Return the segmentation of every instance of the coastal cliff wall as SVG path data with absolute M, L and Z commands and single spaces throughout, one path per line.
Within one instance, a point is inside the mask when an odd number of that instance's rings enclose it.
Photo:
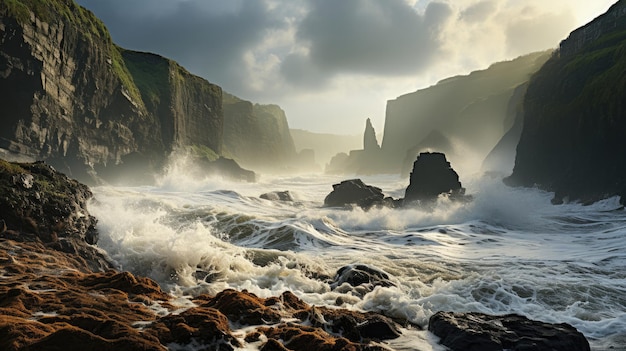
M 595 28 L 594 40 L 580 40 L 580 34 L 573 34 L 561 44 L 561 48 L 578 48 L 574 50 L 566 49 L 567 54 L 554 55 L 531 80 L 524 101 L 524 125 L 519 143 L 513 173 L 507 180 L 510 185 L 539 186 L 544 189 L 555 192 L 554 202 L 559 203 L 566 199 L 590 202 L 614 195 L 622 195 L 622 202 L 626 193 L 626 145 L 624 135 L 626 128 L 626 36 L 626 17 L 624 13 L 625 1 L 619 1 L 605 14 L 583 28 Z M 573 33 L 585 33 L 578 30 Z M 607 26 L 607 19 L 612 19 Z
M 423 150 L 418 147 L 434 132 L 454 145 L 463 149 L 462 156 L 465 160 L 453 160 L 456 164 L 461 164 L 472 155 L 483 159 L 514 122 L 507 118 L 508 103 L 516 87 L 528 81 L 533 73 L 537 71 L 550 56 L 550 52 L 541 52 L 523 56 L 511 61 L 497 63 L 484 70 L 473 72 L 465 76 L 458 76 L 443 80 L 431 87 L 401 96 L 387 103 L 384 135 L 381 147 L 387 163 L 384 169 L 399 172 L 401 168 L 409 169 L 417 154 Z M 454 150 L 445 150 L 454 159 Z M 407 165 L 403 165 L 404 160 L 410 160 Z
M 270 171 L 283 171 L 292 166 L 297 158 L 297 154 L 285 113 L 278 105 L 268 105 L 254 104 L 250 102 L 228 94 L 224 94 L 223 106 L 224 112 L 224 145 L 225 153 L 239 161 L 245 167 Z
M 191 74 L 172 61 L 149 54 L 132 53 L 115 45 L 103 23 L 90 12 L 70 0 L 58 0 L 42 2 L 29 0 L 11 1 L 2 0 L 0 6 L 0 103 L 3 107 L 3 125 L 0 129 L 0 148 L 11 154 L 45 160 L 69 175 L 89 182 L 95 168 L 103 174 L 128 160 L 131 155 L 145 164 L 158 165 L 176 145 L 204 145 L 219 153 L 221 149 L 223 116 L 221 104 L 221 88 Z M 160 87 L 153 83 L 166 83 Z

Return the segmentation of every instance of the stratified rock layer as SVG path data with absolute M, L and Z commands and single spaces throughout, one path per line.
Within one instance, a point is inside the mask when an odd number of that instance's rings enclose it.
M 90 12 L 71 1 L 52 0 L 48 1 L 0 1 L 0 104 L 2 108 L 3 125 L 0 129 L 0 148 L 15 154 L 45 160 L 72 177 L 92 181 L 95 168 L 103 175 L 114 174 L 117 166 L 141 159 L 145 165 L 157 168 L 175 146 L 201 144 L 219 153 L 222 143 L 223 116 L 221 104 L 222 96 L 221 88 L 189 73 L 173 62 L 155 55 L 126 51 L 113 43 L 104 24 Z

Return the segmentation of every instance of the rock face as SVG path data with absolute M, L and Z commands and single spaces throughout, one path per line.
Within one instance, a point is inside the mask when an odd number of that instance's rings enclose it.
M 293 165 L 297 158 L 295 147 L 284 111 L 278 105 L 262 105 L 249 102 L 228 94 L 224 94 L 223 106 L 224 110 L 224 143 L 225 153 L 240 162 L 244 167 L 267 171 L 277 171 L 286 170 Z
M 405 194 L 404 203 L 409 204 L 416 201 L 423 201 L 434 200 L 441 194 L 449 194 L 452 198 L 464 195 L 465 190 L 461 185 L 458 174 L 452 168 L 443 153 L 421 153 L 415 162 L 410 177 L 410 183 L 406 190 Z
M 570 325 L 566 324 L 552 324 L 534 321 L 518 315 L 492 316 L 479 313 L 462 313 L 438 312 L 430 318 L 428 330 L 441 338 L 440 343 L 455 351 L 485 351 L 518 350 L 539 351 L 543 350 L 564 351 L 590 351 L 590 345 L 583 335 Z
M 523 56 L 511 61 L 496 63 L 484 70 L 472 72 L 468 75 L 454 77 L 440 81 L 435 85 L 388 101 L 386 111 L 384 136 L 381 145 L 385 163 L 380 165 L 384 171 L 398 173 L 403 167 L 409 169 L 415 155 L 410 155 L 405 165 L 402 164 L 408 150 L 413 150 L 427 138 L 433 131 L 437 131 L 446 138 L 462 146 L 463 150 L 457 157 L 469 157 L 468 155 L 484 158 L 514 122 L 507 117 L 507 108 L 514 89 L 529 79 L 531 74 L 537 71 L 550 56 L 550 52 L 541 52 Z
M 483 162 L 481 169 L 488 172 L 498 172 L 509 175 L 515 163 L 515 158 L 516 148 L 519 141 L 522 130 L 524 117 L 523 102 L 528 86 L 527 82 L 517 87 L 514 91 L 513 95 L 510 100 L 507 115 L 514 121 L 512 126 L 505 134 L 487 156 Z
M 619 1 L 604 14 L 586 26 L 572 33 L 568 39 L 561 43 L 561 50 L 554 55 L 531 80 L 524 101 L 524 124 L 517 150 L 516 160 L 512 175 L 507 180 L 508 185 L 537 186 L 555 193 L 554 203 L 560 203 L 567 198 L 588 203 L 610 196 L 621 195 L 623 202 L 626 197 L 626 147 L 624 135 L 626 128 L 626 62 L 623 58 L 626 50 L 626 1 Z
M 170 150 L 179 145 L 199 144 L 209 147 L 219 154 L 222 143 L 222 126 L 221 89 L 198 77 L 193 76 L 173 62 L 155 55 L 131 52 L 117 47 L 112 41 L 104 25 L 90 12 L 70 1 L 51 0 L 29 8 L 20 2 L 0 1 L 0 103 L 3 107 L 3 127 L 0 131 L 0 148 L 21 155 L 45 160 L 71 176 L 90 180 L 95 168 L 103 174 L 128 160 L 127 156 L 132 155 L 145 160 L 145 164 L 158 167 Z

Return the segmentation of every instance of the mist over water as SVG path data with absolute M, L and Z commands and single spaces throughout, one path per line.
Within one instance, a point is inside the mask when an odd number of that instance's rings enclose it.
M 508 188 L 499 179 L 477 175 L 462 181 L 474 200 L 469 203 L 454 203 L 442 198 L 431 211 L 416 209 L 342 209 L 322 207 L 324 198 L 343 177 L 315 175 L 263 178 L 257 183 L 241 183 L 212 178 L 185 177 L 184 167 L 172 167 L 153 187 L 97 187 L 89 210 L 99 219 L 100 245 L 125 270 L 148 276 L 158 281 L 165 290 L 180 296 L 208 293 L 214 294 L 226 288 L 246 289 L 262 297 L 273 296 L 290 289 L 308 303 L 378 311 L 425 326 L 430 316 L 437 311 L 477 311 L 494 314 L 517 313 L 533 319 L 557 323 L 568 322 L 586 335 L 594 349 L 625 347 L 626 339 L 626 219 L 617 199 L 610 199 L 588 206 L 573 204 L 554 206 L 550 204 L 551 194 L 537 190 Z M 341 266 L 354 263 L 364 263 L 388 272 L 395 287 L 377 287 L 370 292 L 343 286 L 331 291 L 330 279 Z M 390 345 L 396 349 L 416 347 L 439 350 L 434 337 L 426 332 L 408 330 Z M 380 187 L 388 196 L 403 197 L 408 181 L 395 176 L 361 177 L 365 183 Z M 289 190 L 296 202 L 273 202 L 258 198 L 263 192 Z

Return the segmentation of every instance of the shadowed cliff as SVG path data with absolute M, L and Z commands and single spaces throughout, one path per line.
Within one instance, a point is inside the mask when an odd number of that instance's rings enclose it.
M 493 64 L 487 69 L 473 72 L 466 76 L 459 76 L 446 79 L 433 86 L 388 101 L 382 149 L 385 163 L 379 167 L 391 172 L 398 172 L 402 169 L 410 169 L 410 163 L 419 152 L 427 151 L 435 138 L 437 145 L 443 144 L 449 146 L 450 150 L 432 150 L 445 152 L 462 168 L 468 159 L 475 157 L 484 158 L 513 124 L 513 120 L 507 113 L 509 102 L 515 88 L 529 79 L 550 56 L 550 52 L 539 52 L 520 57 L 515 60 Z M 455 160 L 455 153 L 461 158 Z M 432 137 L 434 132 L 438 138 Z
M 513 173 L 506 181 L 511 185 L 537 186 L 556 193 L 554 201 L 558 203 L 566 199 L 590 202 L 614 195 L 626 195 L 626 147 L 624 136 L 626 128 L 626 35 L 626 1 L 619 1 L 606 13 L 585 26 L 575 31 L 560 45 L 560 49 L 531 80 L 524 102 L 525 117 Z

